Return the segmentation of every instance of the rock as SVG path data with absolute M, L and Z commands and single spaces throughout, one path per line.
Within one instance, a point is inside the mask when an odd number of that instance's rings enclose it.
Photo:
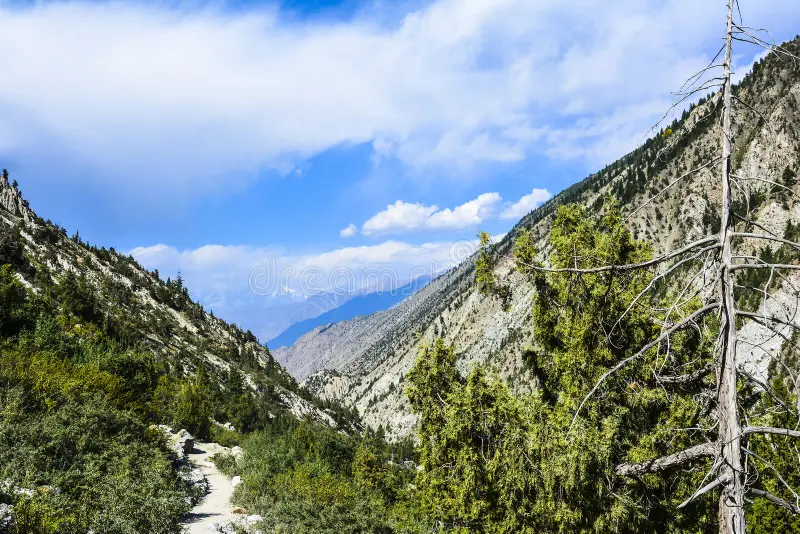
M 193 450 L 195 441 L 193 437 L 189 432 L 182 428 L 177 434 L 175 444 L 174 446 L 175 450 L 184 455 L 188 455 Z
M 241 447 L 237 446 L 233 446 L 235 447 L 231 448 L 230 453 L 234 458 L 238 460 L 241 456 L 242 455 L 242 451 Z
M 241 484 L 241 477 L 239 476 L 233 476 L 231 480 L 231 484 L 234 488 Z
M 12 505 L 0 503 L 0 532 L 5 532 L 11 529 L 14 525 L 13 509 Z
M 231 506 L 230 513 L 232 514 L 243 515 L 247 514 L 247 510 L 245 508 L 237 506 L 233 506 L 232 508 Z
M 181 481 L 189 487 L 191 495 L 188 499 L 190 505 L 196 505 L 209 491 L 209 484 L 207 479 L 201 470 L 197 468 L 193 468 L 183 467 L 178 471 L 178 475 Z
M 236 531 L 231 523 L 226 521 L 227 522 L 219 522 L 211 524 L 207 528 L 207 532 L 211 534 L 235 534 Z
M 25 488 L 20 487 L 13 484 L 8 480 L 0 481 L 0 491 L 14 495 L 26 497 L 33 497 L 37 491 L 33 489 Z
M 230 431 L 234 431 L 236 430 L 234 426 L 229 422 L 223 423 L 217 422 L 219 421 L 214 420 L 213 422 L 215 425 Z
M 261 516 L 257 514 L 253 514 L 246 517 L 245 521 L 249 524 L 252 524 L 260 522 L 263 520 L 262 516 Z

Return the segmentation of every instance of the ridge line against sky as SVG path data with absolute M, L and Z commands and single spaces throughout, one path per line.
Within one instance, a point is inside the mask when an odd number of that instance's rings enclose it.
M 381 265 L 404 265 L 446 257 L 443 247 L 474 238 L 477 226 L 499 234 L 543 200 L 635 148 L 671 102 L 670 91 L 714 56 L 724 29 L 724 5 L 710 0 L 622 0 L 601 4 L 587 0 L 466 0 L 346 2 L 328 1 L 189 3 L 75 1 L 0 2 L 0 166 L 7 167 L 37 211 L 95 243 L 132 251 L 147 266 L 172 275 L 181 267 L 192 291 L 207 305 L 235 306 L 248 291 L 245 268 L 267 252 L 283 261 L 323 257 L 348 267 L 369 259 Z M 742 0 L 741 8 L 749 25 L 770 28 L 778 40 L 793 38 L 800 28 L 797 0 Z M 743 46 L 734 61 L 740 79 L 761 51 Z

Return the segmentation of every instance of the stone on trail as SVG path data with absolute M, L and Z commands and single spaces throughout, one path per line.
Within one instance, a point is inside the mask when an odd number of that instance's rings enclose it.
M 176 451 L 185 455 L 190 454 L 194 447 L 195 441 L 192 435 L 185 429 L 181 429 L 177 434 L 175 445 Z

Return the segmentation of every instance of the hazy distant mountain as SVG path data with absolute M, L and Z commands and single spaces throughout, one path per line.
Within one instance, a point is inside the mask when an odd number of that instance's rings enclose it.
M 354 294 L 339 294 L 331 292 L 305 297 L 298 295 L 269 295 L 263 296 L 247 292 L 241 294 L 227 295 L 222 299 L 216 300 L 212 306 L 217 314 L 247 330 L 251 330 L 262 343 L 274 338 L 296 323 L 313 318 L 344 304 L 354 297 Z
M 430 280 L 430 276 L 423 276 L 399 288 L 389 291 L 377 291 L 367 294 L 355 296 L 337 307 L 328 310 L 318 316 L 296 322 L 267 343 L 270 348 L 275 349 L 291 345 L 302 336 L 319 326 L 351 319 L 358 316 L 370 314 L 387 309 L 396 304 L 420 289 L 426 286 Z

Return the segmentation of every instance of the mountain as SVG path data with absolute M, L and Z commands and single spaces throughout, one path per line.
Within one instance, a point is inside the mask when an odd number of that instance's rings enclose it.
M 314 318 L 347 302 L 354 295 L 331 292 L 314 295 L 306 298 L 296 294 L 258 295 L 248 290 L 237 294 L 228 294 L 214 300 L 214 309 L 231 322 L 254 332 L 260 340 L 268 342 L 296 323 Z
M 419 339 L 429 341 L 438 336 L 456 347 L 461 373 L 479 363 L 494 368 L 517 392 L 528 391 L 534 381 L 523 364 L 523 354 L 531 339 L 531 299 L 535 288 L 515 270 L 511 250 L 514 239 L 523 228 L 532 230 L 546 261 L 548 228 L 558 205 L 581 203 L 596 215 L 603 212 L 607 196 L 615 197 L 635 237 L 651 242 L 656 254 L 705 235 L 719 226 L 712 207 L 720 203 L 718 165 L 705 164 L 719 152 L 719 94 L 713 94 L 701 100 L 670 125 L 629 154 L 564 191 L 522 219 L 493 249 L 498 256 L 495 274 L 510 290 L 506 308 L 498 298 L 482 296 L 475 288 L 473 263 L 469 261 L 433 281 L 430 285 L 389 310 L 314 329 L 279 354 L 296 376 L 308 376 L 303 384 L 318 395 L 356 407 L 368 425 L 389 427 L 389 434 L 395 437 L 410 435 L 416 421 L 404 396 L 404 377 L 415 362 Z M 734 165 L 738 187 L 748 195 L 737 208 L 764 231 L 783 237 L 797 231 L 792 222 L 800 221 L 797 179 L 800 168 L 800 64 L 774 53 L 761 60 L 734 90 L 739 104 L 734 111 Z M 744 323 L 741 333 L 750 343 L 740 343 L 741 359 L 754 371 L 768 373 L 766 351 L 783 341 L 755 323 Z M 765 306 L 798 305 L 798 296 L 790 289 L 798 280 L 795 272 Z M 783 46 L 795 54 L 800 53 L 800 38 Z M 768 252 L 752 244 L 751 250 L 756 257 Z M 688 170 L 698 169 L 691 180 L 684 179 Z M 794 190 L 792 196 L 771 183 Z M 758 348 L 758 344 L 766 340 L 772 345 Z
M 268 341 L 268 345 L 272 347 L 279 362 L 286 367 L 291 374 L 300 380 L 306 377 L 294 373 L 294 367 L 288 365 L 288 361 L 283 358 L 281 348 L 290 346 L 301 337 L 315 328 L 337 322 L 348 320 L 358 316 L 371 314 L 391 307 L 425 286 L 431 279 L 424 275 L 401 287 L 388 290 L 380 290 L 353 297 L 341 305 L 315 317 L 297 322 L 272 339 Z
M 208 375 L 212 383 L 225 384 L 232 374 L 240 374 L 248 390 L 262 399 L 273 413 L 301 418 L 308 417 L 330 426 L 337 426 L 333 413 L 322 409 L 317 401 L 301 391 L 297 383 L 276 361 L 268 349 L 259 343 L 254 335 L 216 317 L 191 300 L 181 280 L 163 280 L 140 266 L 132 257 L 123 255 L 110 248 L 92 246 L 82 241 L 78 233 L 69 238 L 65 229 L 38 216 L 23 197 L 15 181 L 13 185 L 5 172 L 0 180 L 0 264 L 10 264 L 17 279 L 36 294 L 57 294 L 63 291 L 66 283 L 75 284 L 75 289 L 89 304 L 76 315 L 86 323 L 97 322 L 107 337 L 125 347 L 135 347 L 149 352 L 170 369 L 188 375 L 202 372 Z M 66 304 L 56 296 L 43 306 L 57 311 Z

